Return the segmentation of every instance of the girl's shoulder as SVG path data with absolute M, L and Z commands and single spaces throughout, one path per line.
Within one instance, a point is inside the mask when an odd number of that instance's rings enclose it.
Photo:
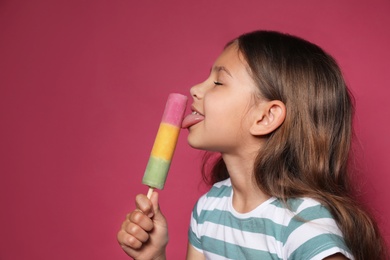
M 213 185 L 208 192 L 202 195 L 198 200 L 195 206 L 195 207 L 199 213 L 202 210 L 209 209 L 215 207 L 216 207 L 216 205 L 222 206 L 228 203 L 230 196 L 231 198 L 232 192 L 232 188 L 230 180 L 230 178 L 227 179 L 219 182 L 218 182 Z
M 231 183 L 230 178 L 229 178 L 222 181 L 215 183 L 211 188 L 204 196 L 211 198 L 215 197 L 216 198 L 226 197 L 230 197 L 232 193 L 232 187 Z
M 222 181 L 216 183 L 204 194 L 199 198 L 198 202 L 201 201 L 209 199 L 216 198 L 230 197 L 232 194 L 232 188 L 230 180 L 230 178 L 229 178 Z
M 320 202 L 314 199 L 307 197 L 302 197 L 298 198 L 290 198 L 285 201 L 277 198 L 272 202 L 273 205 L 277 207 L 285 209 L 290 211 L 295 215 L 303 214 L 308 211 L 312 211 L 315 212 L 319 210 L 317 209 L 321 209 L 320 212 L 329 212 Z
M 283 214 L 283 224 L 287 227 L 296 227 L 302 224 L 321 222 L 331 224 L 332 227 L 337 227 L 336 223 L 333 216 L 327 207 L 326 207 L 318 201 L 314 199 L 306 197 L 300 198 L 291 198 L 286 201 L 280 199 L 276 199 L 270 203 L 270 207 L 274 210 L 272 211 L 275 215 L 282 216 Z

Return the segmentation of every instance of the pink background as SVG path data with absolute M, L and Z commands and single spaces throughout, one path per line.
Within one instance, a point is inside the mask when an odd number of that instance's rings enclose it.
M 390 1 L 314 1 L 310 0 L 288 1 L 254 1 L 205 0 L 193 1 L 69 0 L 65 1 L 39 0 L 35 1 L 1 0 L 0 5 L 0 174 L 0 260 L 27 259 L 39 260 L 58 259 L 128 259 L 116 243 L 116 233 L 127 212 L 134 209 L 134 195 L 148 191 L 141 180 L 168 94 L 174 91 L 189 95 L 189 88 L 207 77 L 210 67 L 226 42 L 244 32 L 259 29 L 279 30 L 303 37 L 320 45 L 338 60 L 357 101 L 356 130 L 359 141 L 357 161 L 361 170 L 356 178 L 362 185 L 363 198 L 372 206 L 386 239 L 390 241 L 389 175 L 390 143 L 390 70 Z M 202 184 L 199 168 L 202 153 L 192 149 L 186 143 L 187 132 L 182 131 L 165 190 L 161 191 L 161 207 L 169 221 L 170 233 L 169 259 L 184 259 L 187 240 L 187 227 L 192 206 L 206 187 Z

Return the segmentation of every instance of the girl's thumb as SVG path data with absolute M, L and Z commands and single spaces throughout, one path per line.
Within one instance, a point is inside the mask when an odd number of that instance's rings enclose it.
M 155 191 L 154 190 L 151 196 L 150 201 L 152 202 L 153 212 L 153 219 L 156 221 L 164 221 L 165 223 L 165 218 L 162 214 L 159 207 L 158 200 L 158 193 Z

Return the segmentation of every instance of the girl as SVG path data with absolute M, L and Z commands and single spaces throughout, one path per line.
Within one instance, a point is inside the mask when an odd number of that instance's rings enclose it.
M 205 81 L 191 88 L 191 94 L 193 98 L 192 113 L 183 120 L 183 127 L 189 129 L 188 142 L 194 148 L 215 152 L 219 155 L 212 168 L 210 180 L 213 185 L 209 192 L 200 198 L 194 208 L 190 226 L 187 259 L 385 259 L 385 246 L 374 221 L 354 200 L 347 173 L 347 167 L 351 143 L 353 104 L 339 68 L 334 60 L 317 46 L 299 38 L 271 31 L 256 31 L 241 36 L 229 43 L 213 65 L 210 75 Z M 158 195 L 155 191 L 149 201 L 143 194 L 136 197 L 137 209 L 128 215 L 118 234 L 118 240 L 125 252 L 135 259 L 165 259 L 165 248 L 168 242 L 167 224 L 158 207 Z

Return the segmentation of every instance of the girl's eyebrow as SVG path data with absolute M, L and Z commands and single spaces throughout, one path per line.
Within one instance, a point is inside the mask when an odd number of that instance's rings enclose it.
M 231 78 L 232 76 L 232 75 L 228 69 L 226 67 L 222 66 L 215 66 L 211 68 L 210 71 L 213 71 L 218 72 L 223 71 L 227 73 Z

